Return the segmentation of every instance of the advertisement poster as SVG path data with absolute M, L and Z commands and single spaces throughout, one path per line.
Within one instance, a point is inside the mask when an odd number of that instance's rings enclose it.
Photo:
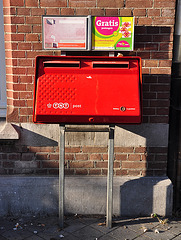
M 87 33 L 87 18 L 85 17 L 69 17 L 43 16 L 43 48 L 46 49 L 86 49 Z
M 92 17 L 92 49 L 95 50 L 107 50 L 112 51 L 116 50 L 127 51 L 132 51 L 133 49 L 134 37 L 134 18 L 132 17 Z

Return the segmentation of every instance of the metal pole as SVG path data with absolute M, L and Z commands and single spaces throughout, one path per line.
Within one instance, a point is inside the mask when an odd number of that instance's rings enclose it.
M 107 210 L 106 221 L 106 225 L 108 228 L 112 228 L 112 222 L 113 204 L 113 171 L 114 153 L 114 133 L 115 127 L 113 124 L 112 126 L 110 125 L 109 137 L 108 152 L 108 167 L 107 184 Z
M 59 125 L 60 127 L 60 132 L 59 149 L 59 224 L 60 228 L 63 228 L 64 224 L 64 169 L 65 151 L 65 125 Z

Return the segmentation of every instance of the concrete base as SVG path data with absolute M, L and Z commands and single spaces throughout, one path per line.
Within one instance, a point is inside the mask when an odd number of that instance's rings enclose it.
M 58 182 L 58 177 L 40 177 L 0 176 L 0 216 L 13 215 L 35 215 L 39 214 L 43 215 L 50 214 L 58 214 L 59 189 Z M 170 215 L 172 214 L 172 200 L 173 190 L 171 182 L 167 177 L 145 177 L 141 178 L 129 177 L 114 177 L 113 208 L 113 214 L 119 216 L 150 216 L 151 213 L 156 213 L 163 216 Z M 106 214 L 106 188 L 107 178 L 105 177 L 70 176 L 65 178 L 65 214 Z

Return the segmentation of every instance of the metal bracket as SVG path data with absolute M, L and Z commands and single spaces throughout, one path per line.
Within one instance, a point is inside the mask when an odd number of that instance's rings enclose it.
M 69 127 L 65 127 L 65 125 L 59 125 L 60 127 L 60 131 L 59 152 L 59 224 L 60 228 L 63 228 L 64 224 L 64 193 L 65 183 L 64 172 L 65 152 L 65 132 L 109 132 L 108 153 L 108 165 L 107 186 L 107 204 L 106 221 L 106 225 L 108 228 L 112 228 L 113 203 L 113 172 L 114 152 L 114 137 L 115 125 L 110 125 L 109 128 L 105 127 L 101 128 L 102 127 L 92 127 L 94 128 L 89 127 L 89 128 L 85 127 L 81 128 L 75 127 L 71 128 L 69 125 Z

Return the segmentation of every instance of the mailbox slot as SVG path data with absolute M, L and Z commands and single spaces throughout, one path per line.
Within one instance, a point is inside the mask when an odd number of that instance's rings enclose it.
M 62 68 L 73 68 L 71 67 L 76 68 L 80 68 L 80 61 L 47 61 L 43 63 L 44 67 L 47 68 L 53 68 L 57 67 Z
M 93 68 L 121 68 L 125 69 L 124 68 L 128 69 L 129 67 L 129 61 L 125 62 L 93 62 Z

